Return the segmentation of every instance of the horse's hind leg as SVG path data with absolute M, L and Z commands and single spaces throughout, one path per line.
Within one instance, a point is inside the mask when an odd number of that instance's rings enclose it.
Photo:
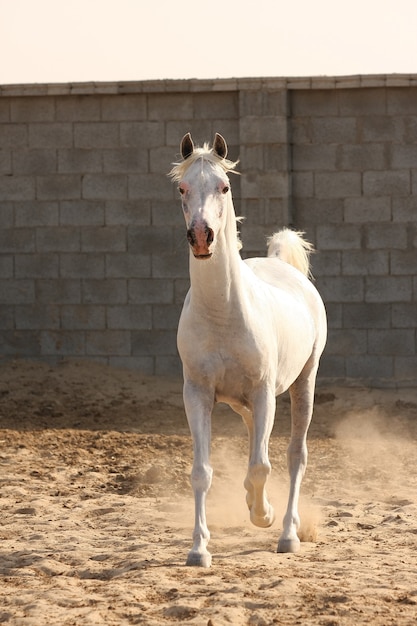
M 195 524 L 193 534 L 193 545 L 185 564 L 193 566 L 210 567 L 211 563 L 211 555 L 207 549 L 210 536 L 206 521 L 206 497 L 212 481 L 212 469 L 210 465 L 211 416 L 213 405 L 213 398 L 209 391 L 200 388 L 189 382 L 185 382 L 183 391 L 186 414 L 193 440 L 194 456 L 191 478 L 191 482 L 194 493 L 195 505 Z
M 277 552 L 297 552 L 301 546 L 297 533 L 300 523 L 298 511 L 298 505 L 301 482 L 305 472 L 308 456 L 306 438 L 313 411 L 316 368 L 306 374 L 305 370 L 290 388 L 292 426 L 290 442 L 287 453 L 287 461 L 290 478 L 290 490 L 287 510 L 283 522 L 283 531 L 278 542 Z

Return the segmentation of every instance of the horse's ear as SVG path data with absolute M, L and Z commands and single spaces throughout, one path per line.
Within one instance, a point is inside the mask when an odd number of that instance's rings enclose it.
M 180 148 L 183 159 L 186 159 L 193 153 L 194 149 L 194 144 L 190 133 L 188 132 L 182 139 L 181 141 Z
M 228 150 L 226 142 L 222 135 L 216 132 L 215 137 L 213 144 L 213 150 L 221 159 L 226 158 Z

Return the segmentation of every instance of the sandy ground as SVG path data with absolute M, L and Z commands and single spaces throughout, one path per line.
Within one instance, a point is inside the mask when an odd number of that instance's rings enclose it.
M 214 566 L 209 570 L 184 566 L 191 543 L 193 503 L 188 477 L 192 460 L 191 442 L 182 406 L 181 381 L 144 377 L 137 373 L 115 370 L 93 363 L 64 363 L 53 369 L 43 364 L 15 362 L 0 367 L 0 624 L 83 626 L 188 624 L 200 626 L 296 624 L 325 626 L 370 624 L 377 626 L 416 624 L 417 614 L 417 390 L 319 389 L 309 440 L 309 465 L 302 491 L 302 550 L 296 555 L 275 554 L 288 488 L 285 455 L 289 430 L 289 398 L 280 398 L 270 449 L 273 472 L 268 488 L 278 516 L 273 528 L 264 530 L 250 526 L 242 485 L 246 467 L 246 432 L 238 417 L 225 407 L 217 408 L 213 426 L 213 462 L 215 476 L 207 507 Z

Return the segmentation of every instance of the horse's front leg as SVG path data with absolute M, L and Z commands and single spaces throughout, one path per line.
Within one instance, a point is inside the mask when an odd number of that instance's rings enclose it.
M 249 430 L 250 451 L 249 464 L 245 484 L 247 491 L 247 501 L 250 511 L 250 519 L 253 524 L 260 527 L 270 527 L 275 519 L 274 509 L 269 503 L 265 487 L 268 478 L 271 472 L 271 467 L 268 454 L 269 440 L 273 425 L 276 405 L 274 393 L 268 388 L 255 392 L 253 400 L 253 414 L 251 418 L 247 416 L 245 420 Z
M 300 520 L 298 512 L 298 505 L 301 482 L 306 469 L 308 455 L 306 438 L 313 411 L 315 380 L 315 371 L 309 376 L 305 377 L 301 375 L 290 389 L 292 426 L 290 442 L 287 453 L 287 462 L 290 479 L 290 490 L 287 510 L 283 522 L 283 531 L 278 542 L 277 553 L 296 552 L 300 549 L 300 541 L 297 534 L 300 524 Z
M 210 567 L 211 563 L 211 555 L 207 549 L 210 536 L 206 520 L 206 497 L 212 481 L 212 469 L 210 465 L 211 417 L 214 402 L 213 394 L 187 381 L 184 384 L 184 404 L 188 422 L 193 440 L 194 456 L 191 479 L 195 502 L 195 524 L 193 534 L 193 545 L 185 564 L 193 566 Z

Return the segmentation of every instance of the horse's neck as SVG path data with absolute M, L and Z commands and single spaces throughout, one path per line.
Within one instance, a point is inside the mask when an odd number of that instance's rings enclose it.
M 191 297 L 194 306 L 204 314 L 219 318 L 224 317 L 230 318 L 231 314 L 241 310 L 241 305 L 244 294 L 242 282 L 242 261 L 238 250 L 237 231 L 232 229 L 228 237 L 227 232 L 219 234 L 215 252 L 210 260 L 197 260 L 190 254 Z

